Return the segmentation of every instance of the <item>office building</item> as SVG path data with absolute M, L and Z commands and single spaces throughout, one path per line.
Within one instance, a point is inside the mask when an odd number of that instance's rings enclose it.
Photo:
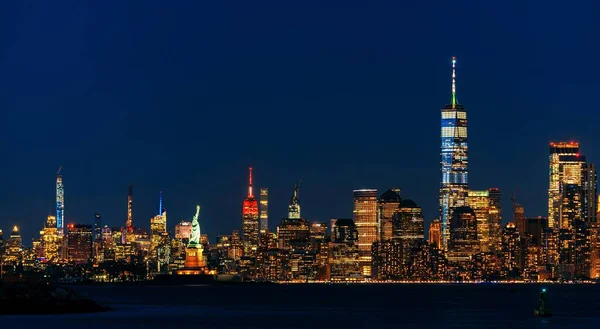
M 256 256 L 257 248 L 258 250 L 259 230 L 259 216 L 258 203 L 253 193 L 252 179 L 252 166 L 249 169 L 249 179 L 248 194 L 243 203 L 242 213 L 243 217 L 242 226 L 242 239 L 244 247 L 244 255 L 251 258 Z
M 354 205 L 353 216 L 354 223 L 358 232 L 358 245 L 360 256 L 361 269 L 362 273 L 365 277 L 370 277 L 371 273 L 372 252 L 371 249 L 373 243 L 378 240 L 379 236 L 378 215 L 378 201 L 376 189 L 362 189 L 360 190 L 354 190 Z
M 359 281 L 363 279 L 360 263 L 359 249 L 358 244 L 358 231 L 353 219 L 337 219 L 332 226 L 332 234 L 330 246 L 330 250 L 331 256 L 329 260 L 330 264 L 330 281 Z
M 92 259 L 92 244 L 93 230 L 92 225 L 74 224 L 69 224 L 67 228 L 67 258 L 70 264 L 85 264 Z
M 448 241 L 450 237 L 450 222 L 452 218 L 454 209 L 467 205 L 468 183 L 468 158 L 467 135 L 467 113 L 464 107 L 458 103 L 456 96 L 456 58 L 452 57 L 452 93 L 451 104 L 445 106 L 441 111 L 441 179 L 439 200 L 440 220 L 442 228 L 442 243 L 446 251 L 447 249 Z
M 60 173 L 62 168 L 62 165 L 57 172 L 56 183 L 56 222 L 57 234 L 62 237 L 64 234 L 64 210 L 65 206 L 64 199 L 64 188 L 62 176 Z
M 261 188 L 260 191 L 260 217 L 259 215 L 260 221 L 260 231 L 262 232 L 266 232 L 269 230 L 268 221 L 268 188 Z
M 396 240 L 401 239 L 405 241 L 411 241 L 419 239 L 424 239 L 424 219 L 422 214 L 422 210 L 414 201 L 407 199 L 401 200 L 401 202 L 399 207 L 394 211 L 392 225 L 393 229 L 392 238 Z
M 435 219 L 436 220 L 433 220 L 429 227 L 429 236 L 428 240 L 429 244 L 433 245 L 438 249 L 442 247 L 441 230 L 441 225 L 439 220 Z
M 490 230 L 491 226 L 490 219 L 490 199 L 489 190 L 470 190 L 468 193 L 468 203 L 475 213 L 477 222 L 477 234 L 480 246 L 482 252 L 488 252 L 490 249 Z
M 561 228 L 561 207 L 563 195 L 563 191 L 561 187 L 567 180 L 570 184 L 579 184 L 581 181 L 581 171 L 576 169 L 577 163 L 573 163 L 564 167 L 563 162 L 567 160 L 576 160 L 579 154 L 579 143 L 575 142 L 551 142 L 549 148 L 550 152 L 549 161 L 549 180 L 548 203 L 548 223 L 550 228 L 556 227 Z
M 501 191 L 497 188 L 490 188 L 489 191 L 489 249 L 493 252 L 497 252 L 501 250 L 502 221 Z
M 468 207 L 459 207 L 454 210 L 451 225 L 451 237 L 449 246 L 448 257 L 449 261 L 461 264 L 465 264 L 470 260 L 472 256 L 480 251 L 480 245 L 477 236 L 477 224 L 476 215 L 472 208 Z
M 379 223 L 380 231 L 380 240 L 388 240 L 392 238 L 392 218 L 394 213 L 400 205 L 401 200 L 400 193 L 400 189 L 396 188 L 392 188 L 383 193 L 379 198 L 378 205 L 379 203 L 379 207 L 380 225 Z

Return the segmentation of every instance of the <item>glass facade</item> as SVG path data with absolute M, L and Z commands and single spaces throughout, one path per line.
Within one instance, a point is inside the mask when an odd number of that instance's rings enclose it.
M 458 207 L 465 206 L 468 193 L 468 165 L 467 126 L 466 111 L 461 105 L 453 104 L 445 107 L 441 113 L 441 177 L 439 207 L 440 207 L 440 220 L 442 228 L 442 244 L 446 250 L 450 234 L 449 225 L 453 210 Z
M 363 189 L 354 191 L 354 204 L 353 217 L 358 233 L 358 246 L 360 257 L 360 261 L 362 274 L 368 278 L 371 274 L 371 260 L 372 262 L 371 248 L 373 243 L 378 240 L 379 233 L 378 220 L 378 204 L 377 189 Z

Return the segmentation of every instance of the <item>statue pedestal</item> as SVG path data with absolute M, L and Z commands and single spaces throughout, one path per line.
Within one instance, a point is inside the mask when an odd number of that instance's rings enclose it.
M 207 274 L 208 270 L 203 256 L 203 249 L 202 244 L 198 246 L 188 246 L 186 249 L 186 259 L 184 263 L 184 268 L 176 271 L 177 275 L 192 275 Z

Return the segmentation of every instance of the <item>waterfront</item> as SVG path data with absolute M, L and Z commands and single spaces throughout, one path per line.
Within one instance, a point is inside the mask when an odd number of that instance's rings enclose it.
M 433 284 L 363 285 L 296 285 L 163 286 L 111 285 L 77 286 L 76 291 L 114 309 L 107 313 L 40 316 L 5 316 L 0 321 L 1 328 L 37 328 L 42 326 L 53 328 L 131 328 L 137 326 L 148 328 L 173 328 L 195 326 L 202 328 L 435 328 L 564 328 L 589 328 L 600 324 L 600 301 L 597 297 L 600 292 L 600 285 L 548 285 L 550 307 L 554 310 L 554 316 L 550 318 L 535 318 L 532 313 L 538 302 L 540 285 L 502 284 L 460 284 L 437 285 Z

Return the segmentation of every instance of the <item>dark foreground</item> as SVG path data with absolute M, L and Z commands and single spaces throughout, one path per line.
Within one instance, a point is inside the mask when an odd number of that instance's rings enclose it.
M 236 285 L 210 286 L 136 286 L 110 285 L 73 287 L 77 292 L 114 309 L 105 313 L 33 316 L 29 315 L 4 316 L 0 318 L 0 328 L 109 328 L 191 328 L 340 328 L 433 328 L 437 329 L 450 328 L 591 328 L 600 326 L 600 285 L 547 285 L 549 306 L 554 310 L 551 318 L 537 318 L 532 315 L 538 304 L 540 286 L 530 285 L 470 284 L 470 285 Z

